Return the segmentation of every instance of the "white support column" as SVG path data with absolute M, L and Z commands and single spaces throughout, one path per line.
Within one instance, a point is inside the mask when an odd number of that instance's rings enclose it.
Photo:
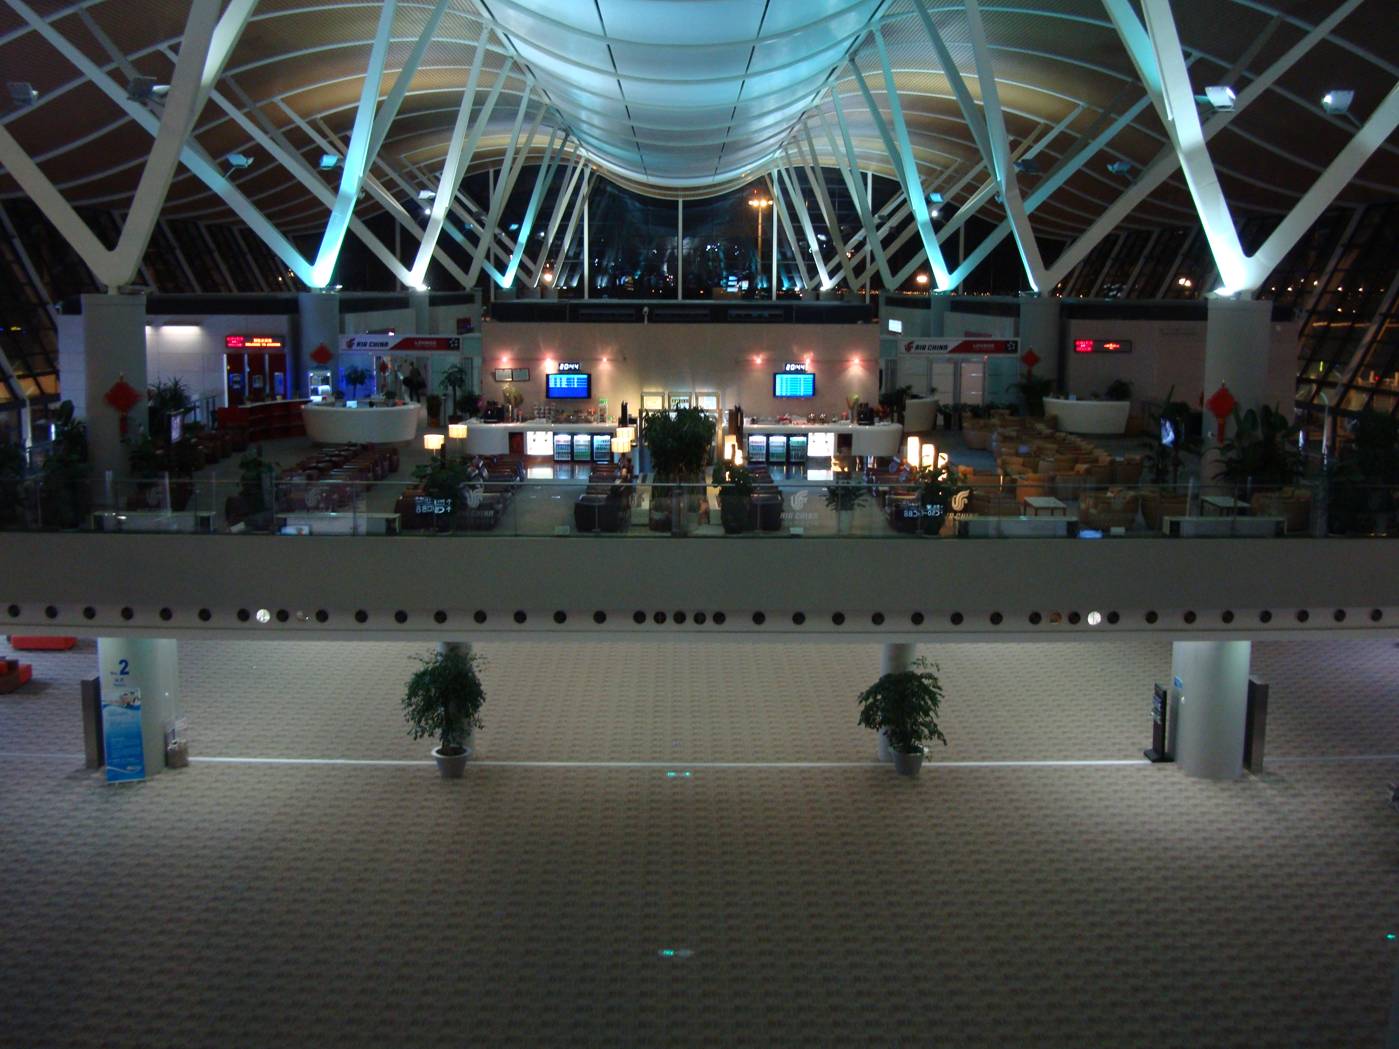
M 1174 757 L 1184 773 L 1195 778 L 1228 780 L 1243 775 L 1243 755 L 1251 649 L 1250 641 L 1178 641 L 1173 644 L 1172 675 L 1180 682 Z
M 316 291 L 298 294 L 298 350 L 292 356 L 293 386 L 299 393 L 304 393 L 310 356 L 318 346 L 323 345 L 333 353 L 328 366 L 332 374 L 331 388 L 338 386 L 338 367 L 340 332 L 340 301 L 337 292 Z
M 414 326 L 413 331 L 418 334 L 431 334 L 431 328 L 429 298 L 429 292 L 424 290 L 409 289 L 408 298 Z
M 893 673 L 902 673 L 910 670 L 916 655 L 916 646 L 912 644 L 885 644 L 882 651 L 880 672 L 881 676 Z M 883 762 L 892 762 L 893 752 L 889 745 L 886 733 L 882 730 L 878 735 L 878 759 Z
M 98 638 L 99 677 L 105 700 L 117 681 L 123 681 L 127 687 L 140 689 L 142 745 L 146 777 L 150 778 L 164 769 L 164 723 L 178 716 L 179 702 L 178 649 L 175 639 L 123 638 Z
M 1210 297 L 1207 301 L 1207 320 L 1203 395 L 1207 400 L 1223 385 L 1227 386 L 1242 411 L 1258 408 L 1267 398 L 1271 337 L 1271 301 Z M 1201 483 L 1208 484 L 1214 480 L 1220 455 L 1215 420 L 1207 413 L 1205 418 L 1204 451 L 1201 466 Z M 1227 421 L 1224 432 L 1227 439 L 1233 427 L 1232 421 Z
M 103 398 L 106 393 L 121 377 L 144 396 L 129 415 L 128 426 L 132 432 L 146 422 L 147 359 L 146 354 L 146 303 L 144 295 L 81 295 L 81 315 L 59 317 L 59 366 L 65 397 L 73 402 L 76 416 L 86 419 L 93 490 L 101 494 L 106 473 L 110 470 L 115 483 L 125 479 L 128 473 L 126 447 L 121 443 L 120 416 Z
M 1059 371 L 1059 362 L 1061 343 L 1061 300 L 1054 296 L 1040 295 L 1036 296 L 1022 296 L 1019 302 L 1018 336 L 1021 354 L 1032 348 L 1041 361 L 1036 367 L 1039 377 L 1057 378 Z
M 583 300 L 590 299 L 590 277 L 591 257 L 589 209 L 590 203 L 591 185 L 585 181 L 583 207 L 583 266 L 582 270 L 583 282 Z

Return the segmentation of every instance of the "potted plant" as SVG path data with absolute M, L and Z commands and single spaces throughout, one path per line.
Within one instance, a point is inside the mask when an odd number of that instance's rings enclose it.
M 250 531 L 266 531 L 271 530 L 273 502 L 272 489 L 276 466 L 263 460 L 261 446 L 247 451 L 240 461 L 239 492 L 225 500 L 225 515 L 230 525 L 242 524 Z
M 442 642 L 431 658 L 419 659 L 421 666 L 408 681 L 402 705 L 411 738 L 435 737 L 439 743 L 432 753 L 443 778 L 462 778 L 470 752 L 468 747 L 475 729 L 481 726 L 479 713 L 486 697 L 477 670 L 481 658 L 458 644 Z
M 1297 428 L 1279 410 L 1263 405 L 1258 410 L 1250 409 L 1242 414 L 1236 406 L 1233 413 L 1234 432 L 1221 446 L 1221 457 L 1215 478 L 1230 481 L 1238 498 L 1249 498 L 1254 487 L 1272 490 L 1292 484 L 1301 474 L 1302 458 L 1296 443 Z
M 502 402 L 509 408 L 511 421 L 515 420 L 516 415 L 524 400 L 523 394 L 513 383 L 503 386 L 501 393 Z
M 1036 377 L 1031 369 L 1027 369 L 1025 377 L 1022 381 L 1011 384 L 1011 387 L 1019 392 L 1023 401 L 1026 417 L 1044 417 L 1044 400 L 1052 391 L 1053 383 L 1051 379 Z
M 450 391 L 451 397 L 451 408 L 448 419 L 449 422 L 460 422 L 459 401 L 469 382 L 468 372 L 459 364 L 453 364 L 444 371 L 440 381 L 440 388 L 444 393 Z
M 825 501 L 827 508 L 835 511 L 837 519 L 837 532 L 841 535 L 849 535 L 853 526 L 854 511 L 866 503 L 869 495 L 869 488 L 863 484 L 858 483 L 853 473 L 847 473 L 825 489 Z
M 1133 387 L 1131 382 L 1120 378 L 1110 383 L 1105 390 L 1104 399 L 1111 401 L 1130 401 Z
M 908 670 L 884 674 L 857 697 L 860 708 L 858 725 L 887 734 L 896 773 L 915 777 L 921 768 L 925 754 L 925 745 L 936 739 L 946 745 L 947 740 L 938 723 L 942 690 L 936 671 L 938 667 L 921 658 L 914 661 Z
M 961 510 L 960 500 L 966 498 L 964 486 L 957 482 L 950 466 L 930 466 L 921 466 L 916 475 L 921 513 L 921 530 L 924 535 L 936 536 L 942 532 L 953 509 Z
M 906 403 L 913 390 L 912 386 L 905 385 L 879 395 L 878 402 L 896 422 L 903 423 L 905 418 Z
M 370 381 L 370 373 L 366 368 L 358 366 L 352 366 L 345 369 L 343 375 L 344 383 L 349 390 L 348 399 L 356 400 L 359 387 Z
M 148 414 L 148 424 L 152 435 L 162 442 L 170 439 L 170 418 L 181 416 L 192 410 L 195 406 L 187 388 L 181 379 L 176 377 L 166 381 L 157 381 L 147 390 Z
M 20 524 L 23 519 L 23 485 L 26 468 L 26 453 L 22 445 L 5 440 L 0 442 L 0 527 Z
M 1399 485 L 1399 419 L 1368 408 L 1359 414 L 1353 425 L 1353 440 L 1349 449 L 1328 472 L 1328 531 L 1338 534 L 1384 534 L 1392 531 L 1396 506 L 1396 489 Z
M 654 412 L 645 416 L 642 439 L 650 455 L 654 481 L 652 488 L 652 527 L 662 531 L 667 527 L 675 534 L 685 534 L 686 504 L 681 483 L 694 484 L 696 509 L 705 465 L 714 441 L 714 422 L 699 408 L 681 408 L 671 412 Z M 669 502 L 669 519 L 663 524 L 658 523 L 665 518 L 664 511 L 656 513 Z
M 720 486 L 719 499 L 721 521 L 726 534 L 740 534 L 748 527 L 751 514 L 752 498 L 756 485 L 755 476 L 748 469 L 725 462 L 716 464 L 713 476 L 714 483 Z
M 87 485 L 89 473 L 86 423 L 76 418 L 72 401 L 62 401 L 54 416 L 54 437 L 42 465 L 37 482 L 39 497 L 37 501 L 40 522 L 45 526 L 72 529 L 82 527 L 92 500 Z

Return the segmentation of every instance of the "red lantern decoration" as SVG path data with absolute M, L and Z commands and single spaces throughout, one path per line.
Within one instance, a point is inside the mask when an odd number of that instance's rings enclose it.
M 1225 384 L 1221 383 L 1219 389 L 1205 402 L 1205 406 L 1217 420 L 1217 440 L 1222 443 L 1224 439 L 1224 433 L 1225 423 L 1236 407 L 1238 403 Z
M 321 366 L 326 366 L 333 358 L 333 354 L 323 342 L 315 348 L 310 355 L 310 359 L 315 363 Z
M 127 417 L 129 413 L 142 399 L 142 395 L 133 387 L 125 381 L 124 374 L 115 382 L 104 395 L 104 400 L 119 413 L 119 432 L 124 437 L 127 433 Z
M 1027 369 L 1032 370 L 1040 362 L 1041 358 L 1037 355 L 1033 349 L 1029 349 L 1020 357 Z

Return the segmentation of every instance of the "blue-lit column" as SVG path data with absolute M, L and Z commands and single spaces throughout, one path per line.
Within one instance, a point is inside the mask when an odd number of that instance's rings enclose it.
M 1059 376 L 1062 345 L 1061 299 L 1047 295 L 1022 295 L 1019 301 L 1018 335 L 1021 355 L 1032 349 L 1040 360 L 1034 370 L 1039 377 L 1054 379 Z
M 80 296 L 81 315 L 59 317 L 59 364 L 64 398 L 73 402 L 76 415 L 86 420 L 93 489 L 99 499 L 105 491 L 104 482 L 108 470 L 116 483 L 128 475 L 127 449 L 121 442 L 121 415 L 104 400 L 105 394 L 121 378 L 143 396 L 128 418 L 128 430 L 133 433 L 148 422 L 144 396 L 147 386 L 146 306 L 144 295 L 90 294 Z
M 158 773 L 165 768 L 164 723 L 176 717 L 179 705 L 178 659 L 177 641 L 169 639 L 128 638 L 98 638 L 99 673 L 104 703 L 114 698 L 114 692 L 125 689 L 139 690 L 141 733 L 146 779 Z
M 1180 691 L 1175 738 L 1175 760 L 1188 776 L 1210 779 L 1234 779 L 1243 775 L 1243 755 L 1251 649 L 1250 641 L 1183 641 L 1174 643 L 1172 672 Z
M 293 386 L 298 394 L 306 395 L 308 382 L 308 369 L 312 368 L 311 355 L 320 346 L 324 345 L 333 355 L 332 360 L 325 366 L 331 370 L 331 387 L 339 389 L 340 298 L 334 291 L 314 291 L 298 294 L 298 342 L 293 352 L 291 362 Z
M 946 322 L 951 310 L 951 295 L 947 293 L 934 291 L 930 295 L 929 326 L 928 335 L 933 338 L 942 338 L 946 332 Z

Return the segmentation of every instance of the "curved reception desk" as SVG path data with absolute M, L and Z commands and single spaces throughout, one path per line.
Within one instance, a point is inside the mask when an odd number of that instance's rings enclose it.
M 340 407 L 308 404 L 302 410 L 306 433 L 313 442 L 320 444 L 344 444 L 348 443 L 397 444 L 414 440 L 425 412 L 422 405 L 415 404 L 387 407 Z
M 1100 435 L 1119 435 L 1124 433 L 1131 406 L 1129 401 L 1117 401 L 1073 400 L 1045 397 L 1044 402 L 1045 416 L 1056 416 L 1058 430 L 1077 434 Z

